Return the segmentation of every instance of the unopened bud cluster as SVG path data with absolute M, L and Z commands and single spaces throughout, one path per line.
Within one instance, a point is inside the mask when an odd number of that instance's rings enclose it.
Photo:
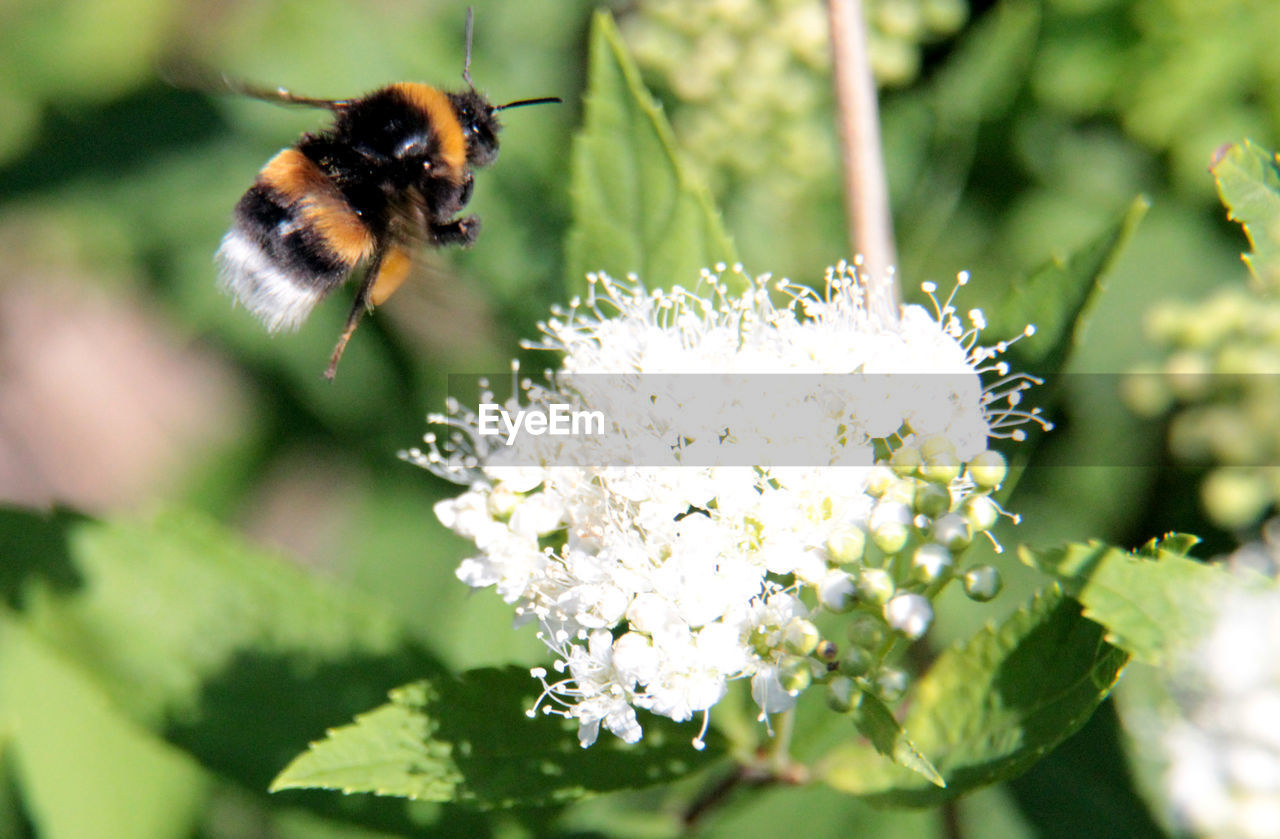
M 825 5 L 807 0 L 703 0 L 694 4 L 677 0 L 641 0 L 621 19 L 622 30 L 641 67 L 657 86 L 677 99 L 671 118 L 682 145 L 704 169 L 713 186 L 734 179 L 748 180 L 781 174 L 798 183 L 797 195 L 812 195 L 806 185 L 822 181 L 836 170 L 837 157 L 830 139 L 830 50 Z M 880 85 L 895 86 L 912 82 L 919 73 L 922 45 L 956 33 L 968 18 L 964 0 L 870 0 L 866 5 L 871 66 Z
M 1000 593 L 1002 582 L 998 569 L 986 564 L 965 565 L 963 558 L 972 541 L 982 533 L 988 535 L 1004 512 L 990 496 L 1008 475 L 1004 457 L 989 449 L 963 463 L 948 439 L 934 436 L 918 443 L 912 438 L 869 472 L 865 490 L 874 501 L 865 526 L 851 525 L 833 530 L 822 549 L 826 569 L 809 581 L 815 603 L 811 618 L 823 611 L 846 616 L 844 637 L 821 639 L 811 619 L 795 620 L 785 631 L 787 659 L 781 664 L 784 689 L 797 693 L 815 681 L 826 683 L 829 706 L 844 713 L 854 708 L 859 691 L 872 692 L 889 703 L 900 698 L 908 686 L 907 674 L 891 664 L 902 647 L 925 636 L 933 621 L 933 598 L 947 585 L 956 580 L 970 599 L 985 603 Z
M 1177 459 L 1188 465 L 1207 468 L 1201 488 L 1204 507 L 1211 520 L 1225 529 L 1237 530 L 1254 526 L 1280 499 L 1280 472 L 1270 465 L 1280 461 L 1280 368 L 1280 304 L 1260 299 L 1241 289 L 1229 289 L 1196 304 L 1166 302 L 1151 311 L 1146 327 L 1151 339 L 1164 347 L 1168 355 L 1158 368 L 1132 374 L 1125 390 L 1131 408 L 1149 417 L 1171 412 L 1169 448 Z

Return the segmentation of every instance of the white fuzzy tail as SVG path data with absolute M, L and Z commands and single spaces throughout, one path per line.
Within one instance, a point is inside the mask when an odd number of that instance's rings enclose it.
M 269 332 L 298 329 L 324 294 L 314 287 L 309 287 L 276 266 L 258 244 L 237 228 L 233 228 L 225 236 L 215 257 L 220 264 L 219 287 L 231 295 L 263 323 Z

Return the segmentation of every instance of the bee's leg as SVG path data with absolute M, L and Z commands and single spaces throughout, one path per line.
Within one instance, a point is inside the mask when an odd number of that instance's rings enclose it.
M 462 185 L 460 194 L 457 199 L 459 209 L 466 206 L 469 202 L 473 194 L 474 188 L 474 177 L 472 173 L 468 172 L 465 180 Z
M 378 248 L 371 259 L 356 295 L 344 328 L 332 353 L 329 365 L 324 374 L 325 378 L 333 380 L 336 374 L 336 369 L 348 342 L 363 315 L 370 306 L 369 297 L 387 249 L 384 244 Z
M 471 198 L 474 190 L 474 175 L 468 171 L 461 181 L 456 180 L 451 176 L 430 176 L 421 185 L 423 219 L 428 230 L 437 226 L 447 227 L 453 223 Z
M 471 245 L 477 238 L 480 228 L 480 219 L 475 216 L 468 216 L 446 223 L 428 224 L 428 233 L 433 243 L 438 246 L 455 244 L 465 246 Z

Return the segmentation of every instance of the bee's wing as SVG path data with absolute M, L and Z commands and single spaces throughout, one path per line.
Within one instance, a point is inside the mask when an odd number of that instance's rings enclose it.
M 324 108 L 336 112 L 350 105 L 351 100 L 336 100 L 302 96 L 282 87 L 270 87 L 261 85 L 190 63 L 174 63 L 161 67 L 160 72 L 163 79 L 176 88 L 203 92 L 236 94 L 279 104 Z
M 335 111 L 348 107 L 351 100 L 334 100 L 301 96 L 283 87 L 270 88 L 227 76 L 224 73 L 221 77 L 223 84 L 223 88 L 229 92 L 279 104 L 317 107 Z

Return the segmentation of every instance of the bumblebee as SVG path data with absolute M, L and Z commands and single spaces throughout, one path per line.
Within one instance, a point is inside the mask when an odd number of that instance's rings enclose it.
M 365 311 L 386 301 L 409 276 L 414 245 L 472 245 L 480 229 L 478 217 L 460 215 L 473 192 L 473 169 L 491 164 L 498 154 L 498 112 L 516 107 L 562 101 L 556 97 L 519 100 L 494 107 L 470 82 L 472 18 L 468 10 L 463 91 L 448 92 L 423 83 L 394 83 L 356 99 L 333 100 L 302 97 L 282 88 L 264 89 L 241 83 L 226 82 L 236 92 L 268 101 L 327 109 L 335 117 L 331 127 L 318 133 L 309 133 L 271 159 L 235 207 L 233 225 L 223 239 L 216 258 L 220 265 L 219 285 L 260 319 L 270 332 L 300 327 L 318 301 L 349 279 L 362 264 L 366 267 L 349 315 L 324 375 L 331 380 L 348 342 Z

